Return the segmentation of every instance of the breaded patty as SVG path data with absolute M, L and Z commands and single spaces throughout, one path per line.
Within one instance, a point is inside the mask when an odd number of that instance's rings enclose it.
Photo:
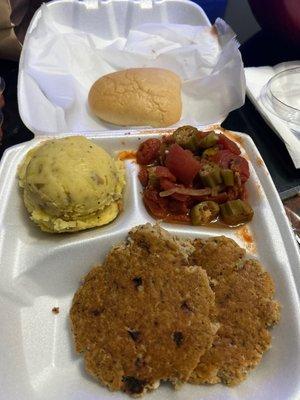
M 211 279 L 218 279 L 223 274 L 227 275 L 237 266 L 243 262 L 245 255 L 245 250 L 238 246 L 236 242 L 224 236 L 215 237 L 205 240 L 197 239 L 193 241 L 194 251 L 190 258 L 190 262 L 203 267 Z
M 215 308 L 214 294 L 210 287 L 206 272 L 200 267 L 188 266 L 188 255 L 191 249 L 190 244 L 182 244 L 157 226 L 148 224 L 137 228 L 130 232 L 127 241 L 111 250 L 102 266 L 95 267 L 86 277 L 83 284 L 74 296 L 70 315 L 77 352 L 83 352 L 87 371 L 111 390 L 122 390 L 130 394 L 138 395 L 159 385 L 160 380 L 169 380 L 175 384 L 187 381 L 202 356 L 212 343 L 216 329 L 214 322 Z
M 233 240 L 223 237 L 210 239 L 206 241 L 195 240 L 194 245 L 196 250 L 190 258 L 190 263 L 199 265 L 207 271 L 208 276 L 212 278 L 220 327 L 216 335 L 212 346 L 201 358 L 199 363 L 188 381 L 194 383 L 215 383 L 222 382 L 229 385 L 236 385 L 246 378 L 248 371 L 256 366 L 260 361 L 264 352 L 269 349 L 271 340 L 269 328 L 278 322 L 280 315 L 279 304 L 273 300 L 274 285 L 270 276 L 257 261 L 244 259 L 244 251 Z

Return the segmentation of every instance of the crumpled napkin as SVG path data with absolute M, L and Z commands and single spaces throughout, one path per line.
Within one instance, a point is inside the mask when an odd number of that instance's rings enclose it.
M 41 13 L 35 28 L 29 32 L 26 39 L 20 64 L 18 97 L 20 114 L 25 124 L 37 134 L 50 134 L 64 132 L 100 131 L 110 129 L 120 129 L 120 127 L 105 123 L 90 113 L 87 103 L 87 98 L 90 87 L 102 75 L 122 69 L 133 67 L 158 67 L 170 69 L 181 77 L 183 84 L 182 89 L 183 109 L 182 118 L 177 125 L 187 123 L 201 125 L 221 122 L 231 110 L 238 108 L 244 103 L 245 91 L 245 81 L 242 62 L 234 32 L 223 20 L 218 19 L 213 27 L 155 23 L 145 23 L 130 30 L 127 37 L 114 37 L 111 41 L 101 38 L 101 27 L 97 27 L 98 31 L 94 31 L 87 22 L 85 31 L 57 22 L 53 16 L 50 8 L 45 3 L 41 8 Z
M 279 136 L 284 142 L 296 168 L 300 169 L 300 141 L 292 132 L 289 128 L 288 124 L 272 113 L 265 107 L 261 99 L 262 90 L 269 80 L 276 74 L 286 69 L 300 66 L 299 60 L 294 62 L 289 62 L 281 63 L 273 67 L 268 66 L 260 67 L 253 67 L 245 68 L 245 72 L 247 89 L 247 94 L 257 109 L 268 124 Z

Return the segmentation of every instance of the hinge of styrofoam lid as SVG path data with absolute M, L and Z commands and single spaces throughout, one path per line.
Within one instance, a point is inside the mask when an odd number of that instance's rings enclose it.
M 98 0 L 83 0 L 82 2 L 84 3 L 87 9 L 98 9 L 99 5 Z
M 151 9 L 153 6 L 153 1 L 151 0 L 140 0 L 139 3 L 140 7 L 143 9 Z
M 87 9 L 97 9 L 99 6 L 99 0 L 81 0 L 85 5 Z M 145 9 L 152 9 L 153 5 L 153 0 L 139 0 L 139 2 L 140 8 Z M 101 4 L 101 0 L 100 0 L 100 2 Z

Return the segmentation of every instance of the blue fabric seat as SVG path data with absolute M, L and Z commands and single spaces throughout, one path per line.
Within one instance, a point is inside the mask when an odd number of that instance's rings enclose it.
M 212 23 L 214 23 L 216 18 L 219 17 L 223 18 L 225 13 L 225 11 L 227 4 L 227 0 L 192 0 L 196 3 L 203 8 L 203 9 Z

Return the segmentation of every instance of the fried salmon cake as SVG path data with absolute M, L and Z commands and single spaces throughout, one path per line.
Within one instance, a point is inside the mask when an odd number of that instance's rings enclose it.
M 178 241 L 161 228 L 148 224 L 130 231 L 127 241 L 113 248 L 107 256 L 103 265 L 93 268 L 86 276 L 83 284 L 75 294 L 70 314 L 73 332 L 77 351 L 84 353 L 86 370 L 98 380 L 112 390 L 122 390 L 133 395 L 139 395 L 150 389 L 158 387 L 160 380 L 168 380 L 175 384 L 187 381 L 202 356 L 211 345 L 216 331 L 216 326 L 213 322 L 215 314 L 215 301 L 206 272 L 201 267 L 188 266 L 188 255 L 191 249 L 189 244 Z
M 271 336 L 268 329 L 278 322 L 280 315 L 279 303 L 273 300 L 274 284 L 270 276 L 257 261 L 244 259 L 245 252 L 232 240 L 224 237 L 210 239 L 206 241 L 194 240 L 195 251 L 189 259 L 192 264 L 201 265 L 207 272 L 213 283 L 213 289 L 215 293 L 218 316 L 220 327 L 215 337 L 212 347 L 201 357 L 200 361 L 190 377 L 189 382 L 198 384 L 203 383 L 214 384 L 220 382 L 230 385 L 238 384 L 247 377 L 247 373 L 259 363 L 264 352 L 270 348 Z

